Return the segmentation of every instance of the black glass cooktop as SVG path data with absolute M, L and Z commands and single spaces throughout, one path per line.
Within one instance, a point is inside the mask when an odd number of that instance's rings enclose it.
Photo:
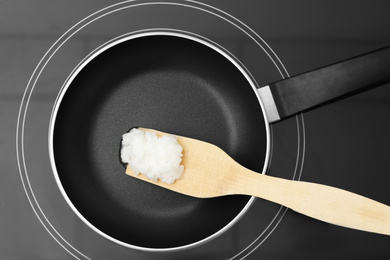
M 40 1 L 3 1 L 0 6 L 0 76 L 2 83 L 0 89 L 1 132 L 5 133 L 0 140 L 1 149 L 0 210 L 0 259 L 330 259 L 388 259 L 390 255 L 390 237 L 339 227 L 315 220 L 261 199 L 256 199 L 246 214 L 228 230 L 213 240 L 190 249 L 172 252 L 158 252 L 142 251 L 115 243 L 90 228 L 73 212 L 60 192 L 51 168 L 48 147 L 48 130 L 53 107 L 65 81 L 76 65 L 95 49 L 118 36 L 143 30 L 155 29 L 182 30 L 210 39 L 235 56 L 249 71 L 259 86 L 385 46 L 390 44 L 388 2 L 346 1 L 335 3 L 327 1 L 314 2 L 306 1 L 196 1 L 72 1 L 52 2 Z M 322 183 L 352 191 L 390 205 L 390 84 L 365 92 L 315 109 L 271 125 L 272 146 L 267 174 L 284 178 Z

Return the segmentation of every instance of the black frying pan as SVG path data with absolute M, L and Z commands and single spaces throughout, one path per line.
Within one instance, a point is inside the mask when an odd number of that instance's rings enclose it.
M 200 139 L 215 144 L 223 149 L 238 162 L 244 166 L 258 172 L 264 172 L 267 167 L 269 151 L 269 136 L 268 123 L 282 119 L 342 95 L 389 80 L 390 74 L 383 71 L 384 67 L 390 68 L 390 50 L 386 49 L 279 82 L 274 83 L 259 90 L 240 64 L 212 43 L 183 34 L 165 32 L 120 38 L 96 51 L 78 67 L 65 84 L 54 108 L 51 126 L 50 145 L 53 169 L 59 186 L 70 205 L 87 224 L 104 236 L 126 246 L 148 250 L 165 250 L 190 247 L 218 235 L 231 226 L 249 207 L 253 199 L 245 196 L 232 196 L 209 199 L 198 199 L 178 194 L 126 176 L 119 155 L 121 136 L 132 127 L 140 126 Z

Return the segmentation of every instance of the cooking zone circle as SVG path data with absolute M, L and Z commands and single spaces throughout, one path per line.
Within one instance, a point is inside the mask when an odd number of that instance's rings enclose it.
M 139 1 L 129 1 L 106 8 L 90 16 L 73 27 L 58 40 L 46 54 L 38 65 L 27 87 L 20 109 L 18 121 L 17 145 L 21 179 L 24 185 L 27 195 L 34 210 L 41 222 L 47 230 L 60 245 L 71 254 L 77 258 L 89 258 L 73 246 L 71 242 L 65 240 L 51 223 L 40 206 L 29 181 L 30 176 L 24 163 L 25 159 L 23 137 L 26 115 L 29 107 L 29 103 L 34 97 L 33 92 L 38 86 L 39 78 L 44 75 L 46 66 L 61 48 L 65 46 L 70 39 L 83 29 L 100 19 L 119 11 L 134 7 L 144 7 L 156 5 L 173 6 L 180 6 L 212 15 L 232 25 L 253 41 L 270 60 L 280 74 L 282 78 L 287 77 L 287 73 L 279 60 L 269 47 L 259 36 L 239 21 L 227 14 L 210 6 L 194 2 L 181 1 L 168 3 L 164 2 L 154 2 L 150 3 Z M 77 74 L 82 70 L 87 63 L 109 48 L 120 43 L 133 40 L 140 37 L 150 37 L 158 35 L 183 38 L 203 44 L 234 65 L 236 70 L 250 83 L 254 98 L 257 99 L 254 89 L 259 86 L 258 79 L 249 73 L 236 55 L 214 41 L 197 33 L 176 29 L 146 29 L 123 34 L 108 41 L 86 57 L 81 62 L 71 74 L 55 99 L 51 125 L 49 132 L 49 146 L 51 162 L 56 173 L 55 158 L 52 151 L 53 147 L 52 138 L 53 128 L 59 107 L 69 85 Z M 235 217 L 209 236 L 184 245 L 153 247 L 133 245 L 112 237 L 93 226 L 76 208 L 68 197 L 63 189 L 60 178 L 55 174 L 55 178 L 66 200 L 79 217 L 97 232 L 110 240 L 125 246 L 150 251 L 167 251 L 181 249 L 188 249 L 196 245 L 200 245 L 214 238 L 228 230 L 233 224 L 239 220 L 255 201 L 253 197 L 245 202 Z M 286 208 L 280 207 L 273 219 L 248 246 L 237 253 L 233 258 L 244 257 L 258 247 L 273 231 L 284 215 Z M 299 179 L 304 157 L 304 136 L 303 115 L 298 115 L 295 120 L 295 127 L 297 142 L 297 154 L 292 179 Z M 260 171 L 265 173 L 272 164 L 273 134 L 272 125 L 269 130 L 267 124 L 266 131 L 267 145 Z M 259 109 L 262 103 L 258 103 Z M 132 127 L 126 124 L 127 128 Z

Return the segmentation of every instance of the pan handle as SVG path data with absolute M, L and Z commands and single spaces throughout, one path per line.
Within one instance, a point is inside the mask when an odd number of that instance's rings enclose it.
M 377 50 L 342 61 L 314 70 L 272 83 L 258 89 L 259 94 L 264 106 L 268 119 L 270 123 L 275 122 L 307 110 L 327 103 L 331 101 L 361 92 L 386 83 L 390 81 L 390 46 Z

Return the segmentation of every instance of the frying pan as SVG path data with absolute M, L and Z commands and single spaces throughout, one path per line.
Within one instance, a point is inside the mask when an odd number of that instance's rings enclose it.
M 91 228 L 108 239 L 127 247 L 152 251 L 165 251 L 189 248 L 205 242 L 221 234 L 233 225 L 250 207 L 255 198 L 239 195 L 208 199 L 198 199 L 175 193 L 126 176 L 119 154 L 122 134 L 135 126 L 157 129 L 203 140 L 219 146 L 241 165 L 258 172 L 266 173 L 270 149 L 269 123 L 274 123 L 306 110 L 350 94 L 382 84 L 390 79 L 390 49 L 386 48 L 284 80 L 259 88 L 243 64 L 221 47 L 207 39 L 187 32 L 168 30 L 138 32 L 121 36 L 101 46 L 82 61 L 69 76 L 60 92 L 53 109 L 49 132 L 49 149 L 54 176 L 65 199 L 77 215 Z

